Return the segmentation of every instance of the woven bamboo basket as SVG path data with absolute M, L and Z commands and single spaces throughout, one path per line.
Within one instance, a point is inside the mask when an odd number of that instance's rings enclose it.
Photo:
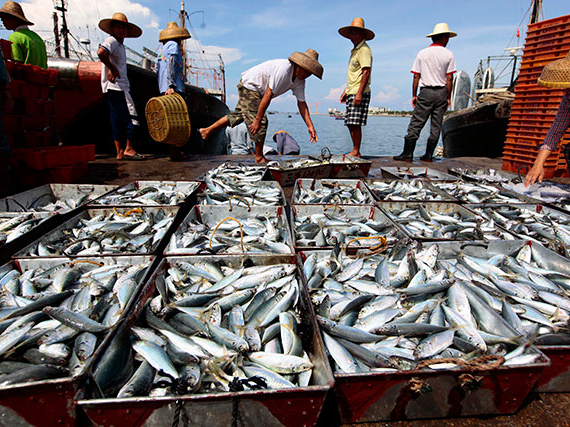
M 186 104 L 183 98 L 178 94 L 174 94 L 152 98 L 146 103 L 145 114 L 150 135 L 155 141 L 180 147 L 186 144 L 190 136 L 191 128 L 190 121 Z

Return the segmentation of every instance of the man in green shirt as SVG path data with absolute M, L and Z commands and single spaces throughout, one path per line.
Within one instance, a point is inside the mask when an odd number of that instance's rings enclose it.
M 39 35 L 29 29 L 27 25 L 34 25 L 25 16 L 21 6 L 16 2 L 8 0 L 0 10 L 0 16 L 6 29 L 15 31 L 9 37 L 8 41 L 12 42 L 12 59 L 21 63 L 36 65 L 41 67 L 47 70 L 47 57 L 45 44 Z

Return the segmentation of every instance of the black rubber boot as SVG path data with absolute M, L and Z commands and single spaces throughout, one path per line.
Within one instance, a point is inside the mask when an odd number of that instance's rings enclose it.
M 399 155 L 392 158 L 395 160 L 401 160 L 405 161 L 412 162 L 413 158 L 413 154 L 416 144 L 417 140 L 409 139 L 405 138 L 404 143 L 404 148 L 403 152 Z
M 426 147 L 426 151 L 424 155 L 420 157 L 420 160 L 423 161 L 428 162 L 432 162 L 433 160 L 433 154 L 438 143 L 438 140 L 432 141 L 434 140 L 428 140 L 427 143 Z
M 564 151 L 563 151 L 567 166 L 568 171 L 570 172 L 570 143 L 565 146 Z

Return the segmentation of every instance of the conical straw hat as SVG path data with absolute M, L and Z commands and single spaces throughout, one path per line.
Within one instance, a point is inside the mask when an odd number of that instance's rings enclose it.
M 318 61 L 318 52 L 312 49 L 309 49 L 303 53 L 296 51 L 292 53 L 288 59 L 292 62 L 313 74 L 321 80 L 324 71 L 323 67 Z
M 160 31 L 159 36 L 159 42 L 163 42 L 169 40 L 182 40 L 186 39 L 191 38 L 191 36 L 186 28 L 179 27 L 176 22 L 169 22 L 166 29 Z
M 540 76 L 538 79 L 538 84 L 546 87 L 563 89 L 566 88 L 570 88 L 570 52 L 565 58 L 554 61 L 548 64 L 544 67 Z
M 375 36 L 374 32 L 369 29 L 365 28 L 364 19 L 360 17 L 356 17 L 349 26 L 342 27 L 338 30 L 339 34 L 348 39 L 349 33 L 351 29 L 358 29 L 363 31 L 365 40 L 372 40 Z
M 439 23 L 435 25 L 433 32 L 425 36 L 427 37 L 431 37 L 436 35 L 445 34 L 449 34 L 449 38 L 456 37 L 457 33 L 450 31 L 449 27 L 447 23 Z
M 8 15 L 15 18 L 21 20 L 24 24 L 29 25 L 35 25 L 28 20 L 25 16 L 22 8 L 20 4 L 10 0 L 8 0 L 3 6 L 0 10 L 0 16 L 4 15 Z
M 136 25 L 132 23 L 128 22 L 126 15 L 120 12 L 118 12 L 113 14 L 112 18 L 108 19 L 104 19 L 99 22 L 99 28 L 103 31 L 109 34 L 112 34 L 112 24 L 115 22 L 126 24 L 128 27 L 127 38 L 139 38 L 142 34 L 142 29 Z

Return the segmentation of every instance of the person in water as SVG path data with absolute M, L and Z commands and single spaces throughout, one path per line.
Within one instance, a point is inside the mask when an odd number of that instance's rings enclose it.
M 311 48 L 304 52 L 295 52 L 287 59 L 277 59 L 264 62 L 244 72 L 238 85 L 238 93 L 239 97 L 237 105 L 233 112 L 217 121 L 209 127 L 198 129 L 204 141 L 216 130 L 229 126 L 233 127 L 244 121 L 247 125 L 250 134 L 255 143 L 255 163 L 264 163 L 268 161 L 264 155 L 263 150 L 268 124 L 266 113 L 272 99 L 277 97 L 290 90 L 296 98 L 299 111 L 307 126 L 311 142 L 315 143 L 318 139 L 305 98 L 305 80 L 312 74 L 322 80 L 323 68 L 318 61 L 318 53 Z
M 561 89 L 567 89 L 561 101 L 555 118 L 542 144 L 538 146 L 539 152 L 532 167 L 525 177 L 525 186 L 531 186 L 537 181 L 542 182 L 544 175 L 544 165 L 551 153 L 558 150 L 561 139 L 570 127 L 570 52 L 565 58 L 551 62 L 545 66 L 538 82 L 542 86 Z M 567 144 L 564 149 L 564 156 L 570 172 L 570 144 Z
M 448 24 L 440 23 L 435 26 L 434 31 L 426 36 L 432 39 L 432 44 L 419 52 L 413 64 L 411 71 L 414 75 L 412 89 L 412 105 L 414 109 L 404 141 L 404 150 L 399 156 L 393 156 L 394 160 L 402 160 L 410 162 L 413 160 L 413 153 L 421 131 L 430 117 L 431 119 L 431 131 L 428 139 L 425 154 L 419 159 L 428 162 L 432 162 L 434 152 L 439 140 L 444 113 L 449 106 L 453 83 L 453 75 L 456 71 L 454 55 L 450 50 L 446 48 L 450 38 L 458 36 L 449 30 Z
M 346 87 L 340 98 L 340 103 L 346 103 L 345 126 L 347 126 L 353 143 L 353 149 L 347 154 L 357 157 L 361 156 L 360 149 L 362 137 L 362 126 L 366 126 L 371 95 L 370 83 L 370 79 L 372 64 L 372 52 L 366 41 L 372 40 L 375 36 L 374 32 L 366 28 L 362 18 L 355 18 L 352 22 L 350 26 L 343 27 L 338 30 L 339 34 L 348 39 L 353 43 L 354 47 L 351 51 L 349 63 Z
M 118 159 L 143 160 L 144 156 L 134 150 L 132 143 L 135 126 L 138 125 L 137 114 L 130 92 L 130 84 L 127 73 L 126 53 L 124 43 L 124 38 L 136 38 L 142 36 L 142 30 L 134 24 L 129 22 L 126 16 L 121 12 L 115 13 L 111 19 L 104 19 L 99 22 L 99 28 L 110 35 L 99 46 L 97 53 L 102 62 L 101 83 L 103 93 L 107 94 L 109 103 L 112 132 Z

